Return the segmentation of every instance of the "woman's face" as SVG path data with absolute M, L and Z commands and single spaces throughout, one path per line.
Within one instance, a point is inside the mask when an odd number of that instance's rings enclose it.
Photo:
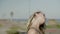
M 45 21 L 45 16 L 43 16 L 43 13 L 39 13 L 37 14 L 36 12 L 35 17 L 35 18 L 37 21 L 38 22 L 41 24 L 43 24 Z

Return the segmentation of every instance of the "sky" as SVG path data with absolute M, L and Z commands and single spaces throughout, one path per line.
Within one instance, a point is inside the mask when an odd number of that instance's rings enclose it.
M 42 11 L 44 14 L 45 12 L 46 18 L 52 19 L 52 18 L 56 19 L 60 19 L 60 0 L 0 0 L 0 19 L 3 18 L 17 18 L 24 19 L 28 19 L 30 15 L 31 16 L 34 12 L 38 11 Z M 11 17 L 10 13 L 13 12 L 13 17 Z

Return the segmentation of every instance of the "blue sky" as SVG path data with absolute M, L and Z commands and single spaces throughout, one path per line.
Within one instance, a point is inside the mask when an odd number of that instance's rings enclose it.
M 39 10 L 43 12 L 44 14 L 45 12 L 46 18 L 51 18 L 60 19 L 60 0 L 0 0 L 0 18 L 11 18 L 10 13 L 12 10 L 14 13 L 13 18 L 19 18 L 24 19 L 29 18 L 30 15 Z

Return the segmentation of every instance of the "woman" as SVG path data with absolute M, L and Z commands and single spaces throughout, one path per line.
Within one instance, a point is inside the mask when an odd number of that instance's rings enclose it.
M 28 22 L 28 28 L 27 26 L 28 30 L 27 33 L 30 34 L 44 34 L 45 26 L 45 14 L 44 14 L 40 11 L 36 12 L 30 17 L 30 18 Z

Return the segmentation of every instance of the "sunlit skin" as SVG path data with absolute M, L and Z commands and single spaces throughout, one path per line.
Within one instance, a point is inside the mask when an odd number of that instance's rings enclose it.
M 35 16 L 32 21 L 32 25 L 29 27 L 35 27 L 38 31 L 39 29 L 39 25 L 43 24 L 45 21 L 45 16 L 44 18 L 43 13 L 38 13 L 40 14 L 35 14 Z M 38 33 L 34 30 L 34 29 L 30 29 L 28 32 L 28 34 L 40 34 Z

